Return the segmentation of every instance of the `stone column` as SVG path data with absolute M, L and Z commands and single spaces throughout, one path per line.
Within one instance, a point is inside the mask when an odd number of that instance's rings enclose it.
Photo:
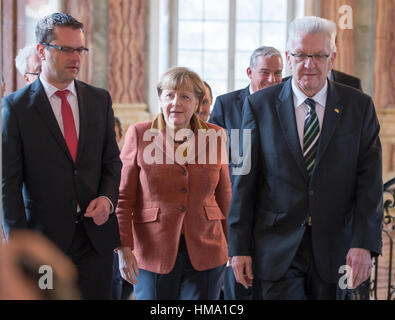
M 144 98 L 145 50 L 145 9 L 144 0 L 109 0 L 108 49 L 108 88 L 112 96 L 115 113 L 120 117 L 126 130 L 127 126 L 132 123 L 147 120 L 150 118 Z
M 383 180 L 386 181 L 395 176 L 395 54 L 395 21 L 395 0 L 375 0 L 375 20 L 374 45 L 373 49 L 374 53 L 373 97 L 378 114 L 381 130 L 380 134 L 383 151 Z M 378 278 L 377 281 L 379 299 L 386 299 L 388 287 L 387 285 L 389 268 L 389 240 L 385 233 L 383 233 L 383 256 L 379 258 Z M 393 224 L 384 227 L 387 232 L 395 240 L 395 231 L 390 228 Z M 392 269 L 392 284 L 394 284 L 395 275 L 395 271 Z M 394 217 L 395 213 L 393 208 L 390 212 Z M 395 265 L 395 255 L 391 264 Z
M 395 29 L 395 25 L 394 21 L 395 17 L 395 0 L 376 0 L 375 17 L 375 30 L 374 53 L 374 70 L 373 97 L 377 108 L 395 108 Z
M 21 77 L 15 67 L 15 58 L 19 50 L 25 46 L 25 10 L 26 0 L 15 1 L 11 0 L 1 0 L 2 12 L 2 38 L 1 36 L 2 41 L 1 45 L 2 49 L 2 69 L 4 80 L 6 84 L 6 90 L 5 95 L 6 95 L 21 88 L 25 85 L 22 75 Z
M 355 0 L 321 0 L 321 17 L 334 21 L 337 25 L 337 56 L 335 60 L 334 69 L 353 75 L 354 73 L 355 42 L 354 28 L 355 24 Z M 339 8 L 343 5 L 349 5 L 353 10 L 353 25 L 352 29 L 343 29 L 339 28 L 339 20 L 342 15 L 339 11 Z
M 94 53 L 95 55 L 93 44 L 93 0 L 66 0 L 64 5 L 65 5 L 66 12 L 84 24 L 84 28 L 83 28 L 86 41 L 86 45 L 89 50 L 89 54 L 85 56 L 78 77 L 78 79 L 87 83 L 91 85 L 92 79 L 93 59 Z

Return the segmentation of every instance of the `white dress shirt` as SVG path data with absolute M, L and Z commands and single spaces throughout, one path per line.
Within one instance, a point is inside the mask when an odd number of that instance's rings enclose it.
M 303 151 L 303 147 L 304 125 L 308 109 L 304 101 L 309 97 L 304 94 L 297 86 L 294 82 L 294 80 L 291 80 L 292 86 L 293 97 L 297 127 L 301 147 Z M 324 87 L 314 96 L 310 98 L 316 102 L 316 107 L 315 109 L 319 120 L 320 130 L 321 133 L 323 121 L 326 101 L 328 85 L 326 80 Z
M 56 119 L 59 125 L 61 131 L 64 137 L 64 129 L 62 116 L 61 111 L 61 98 L 54 94 L 58 91 L 64 91 L 60 90 L 46 81 L 43 77 L 39 77 L 40 80 L 43 86 L 45 92 L 47 96 Z M 66 89 L 70 91 L 67 97 L 67 99 L 71 107 L 77 134 L 77 139 L 79 136 L 79 128 L 80 130 L 79 123 L 79 113 L 78 100 L 74 82 L 73 80 Z

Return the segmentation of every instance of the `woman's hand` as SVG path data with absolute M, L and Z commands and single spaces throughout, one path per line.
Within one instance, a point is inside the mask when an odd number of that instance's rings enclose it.
M 120 273 L 123 279 L 134 285 L 138 284 L 137 283 L 136 277 L 140 276 L 139 275 L 138 267 L 137 265 L 137 261 L 130 247 L 121 247 L 118 251 L 119 263 L 119 267 Z

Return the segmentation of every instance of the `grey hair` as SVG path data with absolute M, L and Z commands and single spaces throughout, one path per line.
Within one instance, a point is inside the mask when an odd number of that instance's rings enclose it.
M 19 51 L 15 59 L 15 64 L 17 69 L 22 76 L 27 72 L 27 60 L 31 57 L 35 55 L 37 55 L 36 46 L 34 45 L 29 45 L 19 50 Z
M 336 42 L 335 44 L 336 36 L 336 24 L 332 21 L 320 17 L 312 16 L 306 16 L 304 17 L 295 19 L 291 23 L 289 27 L 289 32 L 287 44 L 287 50 L 291 50 L 292 42 L 295 38 L 297 34 L 304 33 L 313 33 L 324 34 L 330 37 L 330 47 L 331 53 L 336 52 Z
M 280 51 L 276 49 L 273 47 L 266 46 L 262 46 L 254 50 L 250 58 L 250 68 L 253 69 L 256 67 L 256 61 L 259 56 L 264 56 L 269 58 L 277 56 L 279 56 L 281 59 L 282 64 L 283 64 L 283 60 Z
M 75 29 L 83 29 L 83 24 L 75 19 L 75 18 L 67 14 L 63 13 L 53 13 L 53 14 L 46 16 L 39 21 L 36 26 L 35 32 L 36 38 L 37 43 L 50 43 L 53 39 L 53 30 L 56 26 L 61 27 L 69 27 Z

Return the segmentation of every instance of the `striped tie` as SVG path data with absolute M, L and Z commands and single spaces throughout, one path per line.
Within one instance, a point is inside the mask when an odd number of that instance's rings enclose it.
M 303 154 L 307 169 L 308 175 L 311 176 L 314 168 L 315 162 L 315 157 L 318 145 L 317 141 L 318 141 L 320 129 L 318 117 L 315 110 L 315 101 L 309 98 L 305 100 L 306 107 L 307 105 L 308 111 L 305 120 L 304 128 L 303 145 Z

